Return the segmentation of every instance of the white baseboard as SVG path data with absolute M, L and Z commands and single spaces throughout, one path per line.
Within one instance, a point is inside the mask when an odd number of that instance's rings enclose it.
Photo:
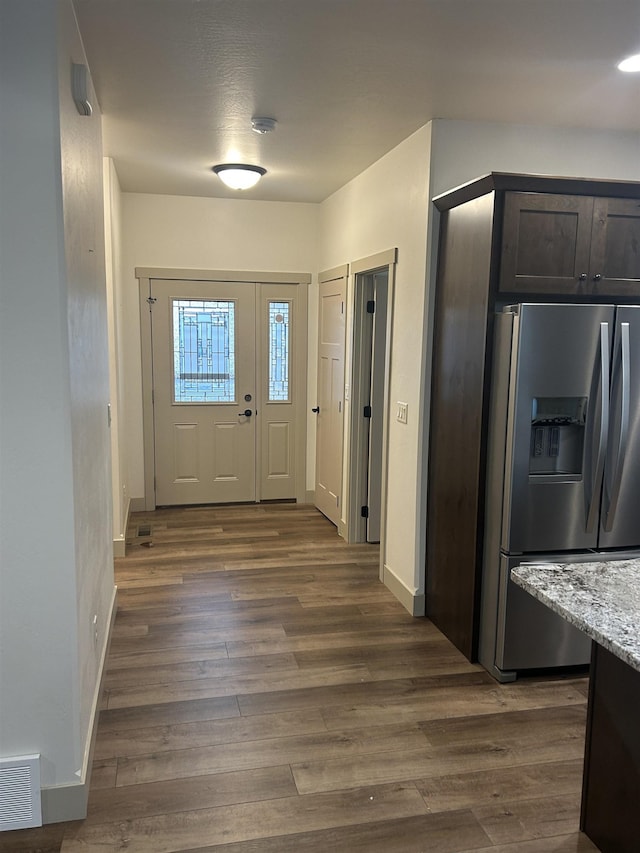
M 385 564 L 383 571 L 383 582 L 386 586 L 410 614 L 416 616 L 425 616 L 425 595 L 416 593 L 406 586 L 389 567 Z
M 139 498 L 131 498 L 129 502 L 129 513 L 138 512 L 143 512 L 146 510 L 146 506 L 145 497 Z
M 97 730 L 107 657 L 110 645 L 117 608 L 117 587 L 114 586 L 106 634 L 99 663 L 99 673 L 92 703 L 91 720 L 87 735 L 82 765 L 77 783 L 41 789 L 42 817 L 43 824 L 82 819 L 86 817 L 94 747 Z

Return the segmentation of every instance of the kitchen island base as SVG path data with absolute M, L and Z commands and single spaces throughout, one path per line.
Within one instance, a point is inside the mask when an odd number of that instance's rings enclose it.
M 590 679 L 581 822 L 581 830 L 605 853 L 630 853 L 640 850 L 640 721 L 638 713 L 640 706 L 640 673 L 594 641 Z

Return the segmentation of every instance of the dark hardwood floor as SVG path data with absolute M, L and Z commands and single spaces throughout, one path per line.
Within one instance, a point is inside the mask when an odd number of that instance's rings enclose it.
M 585 678 L 532 678 L 501 686 L 465 658 L 426 620 L 412 618 L 378 580 L 378 553 L 375 545 L 346 546 L 329 522 L 309 505 L 278 504 L 229 507 L 169 509 L 133 516 L 127 556 L 117 561 L 118 611 L 105 680 L 87 820 L 0 835 L 2 853 L 306 853 L 464 853 L 586 853 L 597 849 L 578 830 L 586 700 Z M 135 533 L 150 523 L 150 539 Z

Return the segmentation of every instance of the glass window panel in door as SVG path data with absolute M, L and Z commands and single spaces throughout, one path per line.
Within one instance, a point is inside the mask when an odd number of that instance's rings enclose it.
M 172 304 L 174 391 L 174 403 L 235 403 L 235 376 L 236 372 L 235 355 L 235 301 L 173 299 Z

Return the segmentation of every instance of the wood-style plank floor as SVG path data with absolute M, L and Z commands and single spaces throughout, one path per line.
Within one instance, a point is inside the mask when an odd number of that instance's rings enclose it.
M 276 504 L 228 507 L 165 509 L 132 517 L 127 555 L 117 561 L 118 611 L 109 658 L 96 746 L 87 820 L 0 835 L 2 853 L 288 853 L 464 853 L 586 853 L 597 849 L 578 829 L 586 702 L 586 678 L 532 678 L 501 686 L 462 656 L 427 620 L 411 618 L 378 579 L 378 551 L 374 545 L 346 546 L 330 523 L 309 505 Z M 144 535 L 144 524 L 151 525 L 151 545 Z

